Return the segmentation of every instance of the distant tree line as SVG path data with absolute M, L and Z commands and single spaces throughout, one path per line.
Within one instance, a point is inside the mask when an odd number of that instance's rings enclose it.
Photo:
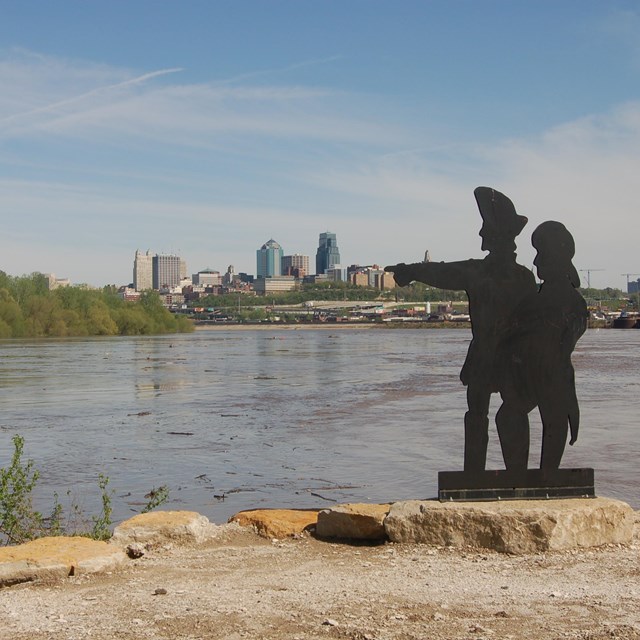
M 108 286 L 100 290 L 77 286 L 61 287 L 49 292 L 47 278 L 39 273 L 14 277 L 0 271 L 0 338 L 59 336 L 140 335 L 191 331 L 193 326 L 186 318 L 174 315 L 164 308 L 156 292 L 144 292 L 139 302 L 126 302 L 118 296 L 115 286 Z

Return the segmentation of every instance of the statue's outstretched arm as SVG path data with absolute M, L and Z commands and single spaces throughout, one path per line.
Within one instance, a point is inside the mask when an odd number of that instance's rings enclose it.
M 439 288 L 457 290 L 462 290 L 467 288 L 470 273 L 473 269 L 470 261 L 462 261 L 458 262 L 424 262 L 408 264 L 402 263 L 386 266 L 385 271 L 392 272 L 398 286 L 407 286 L 414 281 L 421 282 Z

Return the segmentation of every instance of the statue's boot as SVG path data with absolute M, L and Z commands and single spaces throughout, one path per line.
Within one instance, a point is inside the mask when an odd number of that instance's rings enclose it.
M 464 471 L 485 471 L 488 442 L 488 429 L 489 421 L 486 415 L 480 415 L 470 412 L 466 412 L 464 420 L 465 428 Z
M 528 466 L 529 450 L 529 423 L 527 413 L 522 409 L 510 406 L 504 403 L 496 414 L 496 422 L 501 448 L 506 469 L 512 471 L 526 471 Z

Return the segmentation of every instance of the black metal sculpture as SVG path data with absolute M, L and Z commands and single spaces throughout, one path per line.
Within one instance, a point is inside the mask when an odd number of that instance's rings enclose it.
M 572 261 L 575 250 L 573 238 L 561 222 L 547 221 L 537 227 L 532 236 L 532 243 L 537 252 L 534 263 L 539 277 L 543 282 L 538 293 L 527 296 L 520 304 L 512 315 L 508 332 L 501 342 L 498 386 L 504 402 L 495 416 L 505 465 L 508 470 L 526 470 L 529 456 L 529 428 L 528 413 L 537 406 L 540 412 L 543 428 L 540 469 L 558 469 L 564 451 L 569 427 L 571 431 L 571 445 L 578 439 L 579 413 L 571 355 L 578 340 L 586 329 L 588 314 L 586 303 L 576 288 L 579 284 L 579 278 Z
M 532 272 L 516 262 L 515 239 L 527 223 L 527 218 L 517 214 L 513 204 L 504 194 L 487 187 L 478 187 L 474 192 L 483 223 L 479 234 L 482 239 L 481 248 L 490 253 L 483 259 L 472 259 L 455 262 L 441 263 L 429 262 L 388 266 L 384 270 L 393 272 L 396 283 L 400 286 L 406 286 L 412 281 L 418 281 L 444 289 L 465 290 L 468 296 L 473 335 L 460 377 L 467 390 L 468 410 L 464 417 L 465 431 L 464 470 L 469 471 L 480 471 L 485 469 L 488 439 L 488 413 L 491 394 L 498 391 L 496 364 L 498 345 L 509 329 L 508 319 L 523 298 L 538 292 Z
M 543 283 L 539 290 L 530 271 L 516 262 L 515 241 L 528 219 L 517 214 L 511 200 L 501 193 L 488 187 L 478 187 L 474 192 L 483 223 L 480 233 L 483 249 L 490 252 L 484 259 L 445 263 L 403 263 L 386 267 L 400 287 L 416 281 L 447 289 L 463 289 L 467 292 L 472 326 L 472 339 L 460 378 L 467 389 L 468 410 L 465 415 L 464 472 L 439 472 L 439 494 L 441 499 L 469 499 L 554 496 L 593 495 L 593 469 L 559 469 L 569 430 L 572 445 L 578 436 L 579 414 L 571 355 L 577 341 L 586 329 L 587 311 L 584 300 L 577 290 L 579 279 L 572 262 L 575 250 L 572 236 L 561 223 L 551 221 L 541 224 L 533 233 L 532 242 L 537 254 L 534 264 Z M 488 437 L 488 413 L 490 397 L 493 392 L 500 392 L 503 402 L 495 418 L 506 471 L 485 471 Z M 538 406 L 543 424 L 543 437 L 540 470 L 529 470 L 529 411 Z

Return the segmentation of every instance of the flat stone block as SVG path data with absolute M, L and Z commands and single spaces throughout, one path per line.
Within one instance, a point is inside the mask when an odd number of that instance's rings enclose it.
M 369 504 L 357 503 L 355 504 L 345 504 L 319 511 L 316 529 L 316 536 L 324 538 L 375 540 L 383 540 L 387 538 L 384 526 L 384 521 L 391 506 L 387 504 Z
M 73 537 L 58 536 L 41 538 L 22 545 L 0 548 L 0 587 L 30 581 L 46 579 L 59 579 L 72 575 L 79 575 L 83 573 L 95 573 L 112 569 L 127 559 L 122 551 L 106 543 L 79 536 Z
M 258 534 L 267 538 L 284 538 L 299 535 L 315 526 L 318 519 L 318 510 L 270 509 L 242 511 L 229 518 L 229 522 L 236 522 L 241 526 L 254 527 Z
M 196 512 L 186 511 L 155 511 L 135 516 L 123 522 L 115 528 L 110 543 L 124 547 L 133 543 L 152 544 L 162 544 L 168 542 L 176 542 L 199 543 L 212 536 L 217 528 L 206 517 Z
M 624 502 L 606 498 L 589 499 L 519 500 L 484 502 L 405 501 L 393 504 L 385 521 L 385 528 L 390 541 L 420 543 L 443 546 L 487 548 L 500 552 L 518 554 L 599 546 L 614 543 L 630 544 L 633 539 L 634 510 Z

